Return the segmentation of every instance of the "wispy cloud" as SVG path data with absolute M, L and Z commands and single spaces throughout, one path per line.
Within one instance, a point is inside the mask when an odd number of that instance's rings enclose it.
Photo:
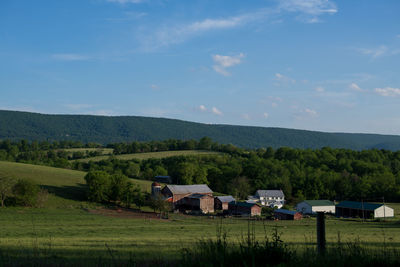
M 65 61 L 85 61 L 91 59 L 87 56 L 79 54 L 67 53 L 62 53 L 60 54 L 55 54 L 51 55 L 52 58 L 56 60 Z
M 302 21 L 308 23 L 317 23 L 322 21 L 318 17 L 327 14 L 334 14 L 338 12 L 338 9 L 336 5 L 333 1 L 325 0 L 280 0 L 279 8 L 284 11 L 299 13 L 300 14 L 297 18 Z
M 319 17 L 325 14 L 333 14 L 339 11 L 336 6 L 332 1 L 324 0 L 278 0 L 278 5 L 267 8 L 261 8 L 250 12 L 244 13 L 234 16 L 215 18 L 207 18 L 192 22 L 173 25 L 166 25 L 157 29 L 152 33 L 148 35 L 148 29 L 144 29 L 146 32 L 140 39 L 145 50 L 153 50 L 162 47 L 183 42 L 195 36 L 203 34 L 207 32 L 220 30 L 233 29 L 254 23 L 258 27 L 260 27 L 260 22 L 264 22 L 270 19 L 271 24 L 283 21 L 282 16 L 288 13 L 296 13 L 301 22 L 312 23 L 320 22 Z M 117 2 L 124 2 L 129 0 L 109 0 Z
M 375 92 L 378 94 L 382 96 L 389 97 L 399 97 L 400 95 L 400 88 L 384 87 L 386 88 L 375 88 Z
M 359 85 L 355 83 L 351 83 L 349 86 L 350 89 L 354 91 L 361 92 L 365 91 L 362 89 L 362 87 L 361 89 Z
M 238 54 L 240 55 L 234 56 L 229 56 L 219 55 L 217 54 L 212 56 L 214 63 L 213 68 L 216 72 L 225 76 L 227 76 L 231 75 L 226 69 L 236 65 L 240 64 L 242 60 L 245 56 L 243 53 Z
M 203 112 L 207 111 L 207 109 L 204 105 L 200 105 L 199 108 L 199 110 Z
M 212 110 L 212 114 L 213 113 L 220 116 L 224 114 L 217 108 L 216 107 L 212 107 L 211 112 Z
M 325 92 L 325 88 L 321 86 L 319 86 L 315 88 L 315 91 L 320 93 Z
M 280 73 L 275 73 L 275 79 L 280 82 L 285 83 L 296 83 L 296 80 L 289 77 Z
M 269 116 L 270 115 L 266 112 L 264 112 L 263 115 L 263 117 L 267 119 Z
M 142 41 L 146 47 L 149 50 L 173 44 L 177 44 L 185 41 L 190 38 L 201 34 L 206 32 L 226 29 L 230 29 L 238 27 L 248 23 L 248 22 L 253 21 L 262 17 L 262 12 L 257 12 L 253 14 L 246 14 L 224 18 L 209 18 L 202 20 L 186 24 L 171 26 L 165 26 L 157 30 L 151 35 L 146 34 Z
M 384 55 L 388 53 L 388 49 L 387 46 L 383 45 L 380 46 L 375 48 L 361 48 L 357 49 L 359 52 L 365 55 L 371 56 L 374 60 L 375 59 Z
M 245 113 L 246 114 L 242 114 L 241 117 L 246 120 L 251 120 L 251 118 L 249 114 Z
M 158 90 L 159 88 L 159 86 L 155 84 L 151 84 L 150 87 L 150 88 L 154 90 Z

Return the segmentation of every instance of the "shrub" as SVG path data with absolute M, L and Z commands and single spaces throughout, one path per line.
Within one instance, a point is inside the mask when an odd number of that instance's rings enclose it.
M 35 206 L 37 202 L 37 197 L 40 190 L 40 187 L 29 180 L 21 179 L 14 185 L 13 189 L 13 193 L 15 197 L 16 203 L 17 205 L 28 206 Z

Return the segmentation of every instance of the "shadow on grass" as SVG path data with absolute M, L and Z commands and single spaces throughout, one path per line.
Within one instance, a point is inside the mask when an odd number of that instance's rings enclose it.
M 59 197 L 66 199 L 81 201 L 83 201 L 87 200 L 87 186 L 84 184 L 79 184 L 76 186 L 56 186 L 42 185 L 41 187 L 44 189 L 48 190 L 48 192 L 53 194 Z

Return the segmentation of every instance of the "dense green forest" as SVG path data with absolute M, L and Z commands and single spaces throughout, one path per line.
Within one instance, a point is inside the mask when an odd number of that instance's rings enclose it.
M 231 194 L 243 199 L 258 189 L 282 189 L 289 201 L 295 202 L 303 199 L 364 200 L 375 201 L 384 199 L 388 201 L 400 201 L 400 151 L 381 150 L 375 149 L 358 151 L 346 149 L 335 149 L 326 147 L 321 149 L 297 149 L 284 147 L 277 149 L 271 147 L 264 149 L 251 150 L 239 148 L 232 145 L 222 145 L 214 142 L 206 136 L 198 141 L 194 140 L 182 141 L 174 140 L 109 144 L 118 153 L 146 152 L 150 151 L 188 149 L 204 149 L 224 152 L 219 155 L 179 156 L 158 159 L 136 160 L 119 160 L 112 156 L 105 160 L 84 162 L 74 160 L 63 148 L 68 148 L 76 146 L 97 146 L 93 144 L 84 145 L 76 142 L 33 142 L 21 141 L 17 142 L 5 141 L 0 142 L 0 160 L 5 160 L 45 165 L 87 171 L 104 171 L 112 175 L 123 174 L 129 177 L 150 180 L 157 175 L 169 175 L 174 179 L 174 183 L 181 184 L 206 183 L 216 192 Z
M 288 147 L 297 148 L 310 148 L 314 149 L 325 147 L 354 149 L 358 150 L 375 148 L 379 149 L 400 150 L 400 136 L 367 134 L 328 133 L 300 130 L 276 128 L 224 125 L 213 125 L 170 119 L 132 116 L 118 116 L 114 117 L 85 115 L 48 115 L 35 113 L 11 111 L 0 111 L 0 140 L 5 139 L 18 140 L 25 139 L 31 141 L 61 141 L 65 140 L 78 141 L 85 143 L 92 142 L 103 144 L 138 141 L 150 141 L 172 139 L 187 140 L 194 139 L 198 140 L 205 135 L 220 143 L 233 145 L 244 148 Z

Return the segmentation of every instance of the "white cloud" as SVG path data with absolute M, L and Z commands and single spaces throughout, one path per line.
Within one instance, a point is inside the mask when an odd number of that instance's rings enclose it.
M 63 53 L 61 54 L 53 54 L 51 57 L 56 60 L 65 61 L 82 61 L 89 60 L 89 57 L 88 57 L 84 55 L 68 53 L 63 54 Z
M 280 0 L 279 9 L 290 12 L 298 13 L 300 14 L 297 18 L 302 21 L 308 23 L 316 23 L 321 22 L 318 17 L 325 14 L 334 14 L 338 12 L 338 8 L 334 2 L 327 0 Z
M 270 115 L 266 112 L 264 112 L 263 115 L 264 118 L 268 118 L 269 116 Z
M 154 90 L 160 89 L 159 88 L 159 86 L 155 84 L 151 84 L 150 87 Z
M 325 14 L 332 14 L 336 13 L 338 9 L 332 1 L 326 0 L 278 0 L 279 4 L 273 7 L 267 8 L 261 8 L 252 12 L 244 13 L 234 16 L 218 18 L 207 18 L 197 21 L 184 23 L 173 25 L 166 25 L 159 28 L 149 35 L 149 29 L 143 29 L 143 33 L 140 39 L 145 50 L 153 50 L 162 47 L 183 42 L 190 38 L 210 31 L 232 29 L 253 23 L 259 28 L 266 19 L 271 19 L 270 24 L 284 21 L 278 17 L 286 14 L 287 12 L 300 14 L 300 20 L 309 23 L 321 22 L 318 17 Z M 139 0 L 107 0 L 113 2 L 126 3 L 131 2 L 135 3 L 144 2 Z
M 204 112 L 208 110 L 207 109 L 204 105 L 200 105 L 199 107 L 200 111 Z
M 307 108 L 304 110 L 305 113 L 313 117 L 317 116 L 317 112 L 314 110 Z
M 212 113 L 213 113 L 220 116 L 224 114 L 220 111 L 220 110 L 215 107 L 212 107 L 212 111 L 211 109 Z
M 316 92 L 320 92 L 321 93 L 325 91 L 325 88 L 320 86 L 316 87 L 315 90 Z
M 279 7 L 290 12 L 298 12 L 313 15 L 320 15 L 328 13 L 328 14 L 337 13 L 338 10 L 336 6 L 332 1 L 326 0 L 280 0 L 280 4 Z
M 365 55 L 369 55 L 370 56 L 374 59 L 380 57 L 384 55 L 388 52 L 388 50 L 387 46 L 383 45 L 380 46 L 375 48 L 368 48 L 370 49 L 362 48 L 358 49 L 359 52 Z
M 240 54 L 236 56 L 232 56 L 214 55 L 212 57 L 214 61 L 214 63 L 216 63 L 213 67 L 213 68 L 216 72 L 221 74 L 225 76 L 229 76 L 231 74 L 225 69 L 240 64 L 243 57 L 244 58 L 245 57 L 243 53 L 240 53 Z
M 375 92 L 380 95 L 382 96 L 389 97 L 396 97 L 400 96 L 400 88 L 384 87 L 386 88 L 375 88 Z
M 296 83 L 296 80 L 293 79 L 280 73 L 276 73 L 275 76 L 276 80 L 280 82 L 287 83 Z
M 126 4 L 131 3 L 136 4 L 144 2 L 144 0 L 107 0 L 107 2 L 116 3 L 122 4 Z
M 361 92 L 364 91 L 363 89 L 359 87 L 356 83 L 351 83 L 349 86 L 349 88 L 355 91 Z

